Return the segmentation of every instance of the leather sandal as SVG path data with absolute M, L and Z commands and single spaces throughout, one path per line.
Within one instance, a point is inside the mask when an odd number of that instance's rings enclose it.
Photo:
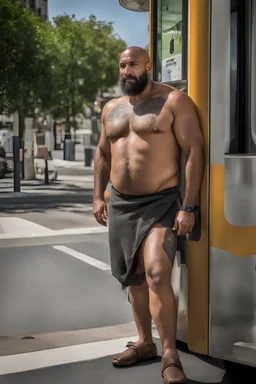
M 153 359 L 157 357 L 157 351 L 156 344 L 154 344 L 150 345 L 142 341 L 138 341 L 137 343 L 129 341 L 126 346 L 127 349 L 123 352 L 115 356 L 112 360 L 112 364 L 115 366 L 129 366 L 137 363 L 141 361 Z
M 183 371 L 183 368 L 179 358 L 169 357 L 164 357 L 163 356 L 161 365 L 162 371 L 162 375 L 165 384 L 177 384 L 186 383 L 187 379 Z

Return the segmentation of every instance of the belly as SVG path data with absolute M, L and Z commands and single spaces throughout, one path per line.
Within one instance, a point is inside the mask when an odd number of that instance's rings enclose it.
M 118 191 L 125 194 L 136 195 L 149 194 L 178 185 L 177 152 L 176 144 L 169 140 L 153 137 L 152 140 L 143 138 L 136 135 L 135 137 L 123 139 L 115 143 L 112 148 L 111 182 Z

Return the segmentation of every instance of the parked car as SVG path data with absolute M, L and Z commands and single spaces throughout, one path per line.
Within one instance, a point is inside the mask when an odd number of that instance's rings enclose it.
M 6 170 L 6 164 L 7 166 L 5 159 L 1 158 L 0 159 L 0 178 L 4 178 L 6 173 L 7 173 Z
M 3 147 L 6 152 L 12 152 L 12 145 L 13 132 L 7 129 L 0 129 L 0 146 Z
M 11 172 L 11 170 L 9 169 L 6 157 L 6 153 L 4 148 L 0 145 L 0 178 L 4 178 L 6 174 Z

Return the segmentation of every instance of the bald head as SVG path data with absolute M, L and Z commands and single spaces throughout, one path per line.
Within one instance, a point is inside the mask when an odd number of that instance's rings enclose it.
M 128 48 L 121 54 L 120 59 L 119 68 L 120 66 L 120 73 L 121 85 L 123 90 L 125 94 L 130 96 L 134 96 L 138 95 L 144 91 L 150 80 L 151 67 L 150 60 L 148 52 L 144 49 L 136 46 L 133 46 Z
M 123 51 L 120 57 L 120 59 L 124 57 L 131 57 L 138 60 L 138 61 L 143 62 L 146 64 L 147 63 L 151 60 L 150 59 L 148 52 L 144 49 L 140 47 L 136 46 L 130 46 L 132 47 L 128 47 L 125 51 Z

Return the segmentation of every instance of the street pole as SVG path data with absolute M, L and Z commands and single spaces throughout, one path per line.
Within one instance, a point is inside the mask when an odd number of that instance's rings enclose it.
M 14 192 L 20 192 L 20 147 L 19 126 L 19 116 L 17 112 L 14 113 L 13 122 L 13 164 L 14 170 L 13 174 L 14 188 Z
M 49 184 L 49 180 L 48 165 L 48 161 L 45 157 L 45 176 L 44 174 L 45 178 L 45 185 L 48 185 Z

